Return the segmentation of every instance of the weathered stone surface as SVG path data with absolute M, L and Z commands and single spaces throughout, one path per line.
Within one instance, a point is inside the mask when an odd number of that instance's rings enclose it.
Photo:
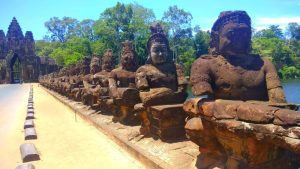
M 18 166 L 17 165 L 16 169 L 35 169 L 34 165 L 32 164 L 22 164 Z
M 237 109 L 237 116 L 239 120 L 252 122 L 257 123 L 270 123 L 272 122 L 274 118 L 274 113 L 279 109 L 268 106 L 260 105 L 256 105 L 244 103 L 244 104 L 239 105 Z
M 24 163 L 27 162 L 40 160 L 40 158 L 36 148 L 34 144 L 30 143 L 25 143 L 20 146 L 20 151 L 22 160 Z
M 279 110 L 275 113 L 275 117 L 274 124 L 281 125 L 285 125 L 300 126 L 300 112 L 298 111 L 289 110 L 285 109 L 281 109 Z
M 18 22 L 14 16 L 9 26 L 6 37 L 2 29 L 0 32 L 0 83 L 20 83 L 21 81 L 26 82 L 37 82 L 39 74 L 42 74 L 41 69 L 46 67 L 48 70 L 47 74 L 59 68 L 55 64 L 51 65 L 47 64 L 45 65 L 41 65 L 41 58 L 35 55 L 35 42 L 33 38 L 32 32 L 27 31 L 24 36 L 20 26 Z
M 184 112 L 182 108 L 183 104 L 172 104 L 174 105 L 169 105 L 151 106 L 148 113 L 150 124 L 150 132 L 155 135 L 157 136 L 164 141 L 177 139 L 184 138 L 184 136 L 185 132 L 183 127 L 185 123 L 186 114 Z
M 198 105 L 201 100 L 204 100 L 201 98 L 190 98 L 192 99 L 188 99 L 184 102 L 183 106 L 183 110 L 189 114 L 189 116 L 194 117 L 194 116 L 198 116 L 199 112 L 199 107 Z
M 198 108 L 198 112 L 192 113 L 188 113 L 192 119 L 188 120 L 186 126 L 186 132 L 189 139 L 198 145 L 201 155 L 198 159 L 199 168 L 211 168 L 215 167 L 224 168 L 255 168 L 259 169 L 284 168 L 294 168 L 294 163 L 285 153 L 292 151 L 298 153 L 298 129 L 279 125 L 298 125 L 298 118 L 296 112 L 287 113 L 282 108 L 293 107 L 285 103 L 286 101 L 278 75 L 274 66 L 269 60 L 263 59 L 259 55 L 250 54 L 251 45 L 251 20 L 245 11 L 226 11 L 221 13 L 219 17 L 212 27 L 209 54 L 201 56 L 193 63 L 190 78 L 190 83 L 192 87 L 192 93 L 196 96 L 206 96 L 208 100 L 197 104 Z M 221 165 L 216 162 L 223 161 Z M 195 118 L 195 113 L 199 116 Z
M 25 120 L 24 125 L 24 129 L 29 128 L 33 128 L 34 126 L 34 121 L 32 120 Z
M 30 108 L 28 110 L 27 108 L 27 113 L 34 113 L 34 109 Z
M 27 113 L 26 120 L 34 119 L 34 114 L 30 112 L 31 113 Z
M 135 80 L 136 86 L 140 93 L 141 102 L 146 109 L 138 112 L 142 121 L 142 126 L 140 130 L 142 134 L 146 135 L 150 133 L 159 136 L 162 140 L 169 139 L 179 138 L 184 136 L 184 120 L 186 116 L 183 112 L 182 105 L 187 96 L 186 89 L 187 82 L 184 76 L 182 65 L 178 65 L 173 62 L 169 54 L 170 50 L 168 40 L 165 35 L 161 26 L 158 23 L 150 27 L 151 35 L 147 43 L 147 47 L 149 54 L 149 56 L 146 64 L 142 66 L 136 71 Z
M 117 123 L 117 121 L 129 124 L 130 123 L 138 123 L 139 119 L 137 114 L 133 111 L 134 105 L 140 102 L 140 98 L 139 97 L 138 92 L 135 88 L 135 72 L 137 68 L 137 57 L 132 45 L 132 42 L 128 41 L 122 42 L 122 50 L 120 59 L 120 63 L 121 63 L 120 67 L 115 69 L 111 71 L 108 81 L 109 81 L 109 93 L 113 100 L 116 109 L 120 110 L 115 112 L 113 121 Z
M 31 127 L 32 128 L 25 128 L 24 132 L 25 136 L 25 140 L 28 140 L 37 139 L 37 136 L 35 128 Z

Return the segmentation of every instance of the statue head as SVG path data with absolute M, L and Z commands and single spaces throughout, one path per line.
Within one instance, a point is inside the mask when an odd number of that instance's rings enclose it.
M 83 60 L 79 63 L 80 67 L 79 65 L 80 69 L 80 74 L 85 75 L 89 74 L 90 72 L 90 61 L 91 61 L 88 57 L 84 57 Z
M 248 54 L 251 49 L 251 19 L 245 11 L 224 11 L 226 12 L 221 12 L 217 20 L 214 24 L 211 31 L 211 37 L 209 53 L 212 54 L 219 54 L 227 56 L 228 55 L 239 55 Z
M 95 74 L 101 70 L 99 59 L 97 56 L 93 56 L 91 60 L 90 67 L 90 72 L 91 74 Z
M 130 41 L 125 40 L 127 41 L 123 42 L 122 43 L 122 49 L 120 61 L 122 68 L 126 69 L 127 70 L 131 70 L 135 71 L 137 68 L 137 63 L 136 54 L 134 50 L 133 51 L 132 42 Z
M 158 22 L 150 27 L 151 33 L 151 35 L 147 43 L 147 47 L 149 55 L 147 62 L 153 64 L 161 64 L 166 62 L 170 62 L 171 60 L 169 53 L 170 52 L 169 43 L 169 42 L 160 24 Z
M 102 70 L 104 70 L 108 72 L 109 72 L 114 68 L 114 64 L 113 51 L 110 49 L 106 49 L 102 59 Z

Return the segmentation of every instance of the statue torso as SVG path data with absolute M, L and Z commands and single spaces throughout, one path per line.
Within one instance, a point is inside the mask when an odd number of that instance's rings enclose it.
M 117 86 L 120 87 L 129 87 L 130 84 L 135 84 L 135 72 L 126 70 L 121 68 L 120 66 L 119 68 L 112 70 L 111 75 L 116 81 L 117 82 Z
M 144 72 L 145 75 L 148 82 L 149 87 L 151 88 L 155 88 L 166 87 L 172 89 L 173 91 L 177 91 L 178 84 L 177 83 L 177 77 L 176 68 L 175 64 L 171 63 L 168 63 L 164 64 L 156 66 L 149 64 L 140 67 L 138 71 Z
M 102 72 L 99 72 L 94 75 L 94 79 L 95 83 L 100 85 L 102 87 L 108 87 L 108 79 L 110 72 L 104 71 L 100 71 Z
M 259 56 L 250 55 L 248 60 L 244 59 L 244 60 L 237 58 L 232 58 L 228 59 L 220 55 L 218 56 L 206 56 L 207 58 L 202 59 L 208 59 L 208 65 L 200 64 L 197 66 L 208 66 L 209 71 L 209 75 L 211 79 L 211 86 L 214 93 L 214 97 L 217 99 L 247 100 L 268 100 L 267 90 L 266 86 L 264 62 Z

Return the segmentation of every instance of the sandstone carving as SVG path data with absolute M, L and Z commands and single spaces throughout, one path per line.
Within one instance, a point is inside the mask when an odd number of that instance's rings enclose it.
M 299 152 L 300 140 L 297 134 L 299 129 L 298 117 L 300 112 L 286 109 L 295 107 L 295 105 L 287 103 L 285 97 L 281 84 L 274 66 L 270 61 L 254 54 L 250 54 L 251 32 L 251 20 L 245 11 L 227 11 L 221 13 L 219 17 L 212 27 L 209 54 L 202 56 L 194 62 L 192 66 L 190 79 L 193 95 L 205 97 L 187 100 L 184 105 L 184 110 L 190 115 L 185 127 L 188 138 L 199 146 L 200 154 L 198 160 L 198 168 L 211 168 L 215 167 L 226 168 L 295 168 Z

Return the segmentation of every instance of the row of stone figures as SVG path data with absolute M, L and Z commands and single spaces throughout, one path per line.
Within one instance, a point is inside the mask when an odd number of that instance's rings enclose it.
M 77 101 L 81 101 L 85 104 L 104 113 L 110 113 L 114 115 L 113 121 L 131 125 L 141 124 L 140 134 L 158 137 L 164 141 L 183 139 L 186 136 L 199 146 L 200 153 L 197 164 L 198 168 L 212 168 L 216 167 L 233 169 L 238 168 L 299 168 L 300 140 L 300 112 L 295 110 L 297 105 L 286 102 L 285 96 L 275 68 L 272 62 L 250 53 L 251 45 L 251 20 L 245 11 L 228 11 L 222 12 L 212 27 L 209 54 L 201 56 L 193 63 L 190 76 L 190 84 L 194 98 L 186 99 L 188 95 L 186 91 L 188 83 L 184 76 L 182 67 L 174 63 L 169 55 L 170 51 L 168 40 L 159 24 L 150 27 L 151 35 L 147 43 L 149 55 L 146 65 L 138 67 L 135 54 L 130 41 L 122 43 L 123 47 L 120 59 L 120 66 L 114 69 L 112 57 L 112 50 L 105 50 L 101 68 L 97 57 L 85 58 L 82 62 L 40 78 L 41 84 L 66 96 Z

